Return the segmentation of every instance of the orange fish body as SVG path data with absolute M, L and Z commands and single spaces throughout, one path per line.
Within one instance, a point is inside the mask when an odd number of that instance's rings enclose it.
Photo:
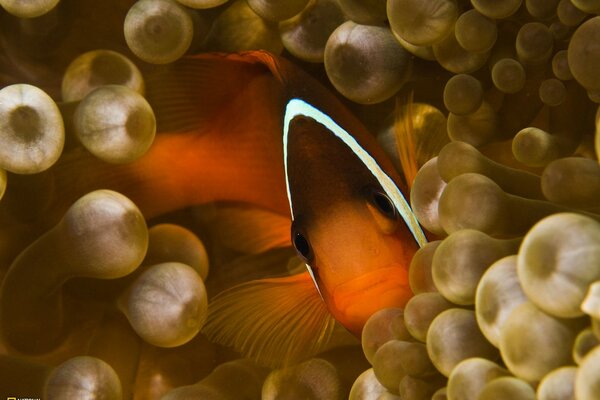
M 55 215 L 60 215 L 72 201 L 88 191 L 100 188 L 114 189 L 130 197 L 148 218 L 191 205 L 223 200 L 248 203 L 293 218 L 292 242 L 310 269 L 301 275 L 253 281 L 227 291 L 213 300 L 206 331 L 213 338 L 271 365 L 309 355 L 319 350 L 333 329 L 332 315 L 358 337 L 369 315 L 383 307 L 403 307 L 412 294 L 407 279 L 408 264 L 420 243 L 408 226 L 416 221 L 408 222 L 395 197 L 401 196 L 402 180 L 375 140 L 361 123 L 322 85 L 290 63 L 265 52 L 258 51 L 234 55 L 202 55 L 189 58 L 148 76 L 148 97 L 155 110 L 160 134 L 147 154 L 136 162 L 125 165 L 109 165 L 77 153 L 67 157 L 53 169 L 62 201 L 54 205 Z M 329 126 L 311 116 L 297 115 L 285 121 L 291 99 L 300 99 L 332 119 L 337 127 L 348 134 L 348 138 L 332 135 Z M 373 165 L 356 155 L 357 148 L 375 161 Z M 287 143 L 281 141 L 285 129 Z

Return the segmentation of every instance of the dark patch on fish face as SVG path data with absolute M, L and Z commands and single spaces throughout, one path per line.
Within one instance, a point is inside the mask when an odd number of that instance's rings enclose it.
M 303 220 L 307 222 L 319 215 L 326 214 L 340 202 L 365 199 L 367 188 L 381 188 L 377 180 L 369 170 L 347 145 L 324 126 L 310 117 L 296 116 L 291 120 L 288 134 L 287 175 L 294 217 L 301 216 Z

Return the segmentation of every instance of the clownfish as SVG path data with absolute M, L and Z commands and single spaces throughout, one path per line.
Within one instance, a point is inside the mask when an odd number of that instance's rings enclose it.
M 354 334 L 359 335 L 366 320 L 378 309 L 404 305 L 412 293 L 408 285 L 407 267 L 415 251 L 426 243 L 426 239 L 401 190 L 364 147 L 351 135 L 337 124 L 332 118 L 300 99 L 292 99 L 287 103 L 284 121 L 284 163 L 288 196 L 292 218 L 291 239 L 299 257 L 305 262 L 309 275 L 334 318 Z
M 306 266 L 306 272 L 296 275 L 250 281 L 226 290 L 211 300 L 209 318 L 204 330 L 212 340 L 230 346 L 264 364 L 272 365 L 309 356 L 323 348 L 337 321 L 358 338 L 366 321 L 377 310 L 388 307 L 403 307 L 412 295 L 408 282 L 408 266 L 413 255 L 427 240 L 404 196 L 406 189 L 401 178 L 373 136 L 326 88 L 290 62 L 260 50 L 238 54 L 213 54 L 192 56 L 150 74 L 147 79 L 147 97 L 155 110 L 160 134 L 147 154 L 135 162 L 124 165 L 107 165 L 78 150 L 66 155 L 53 170 L 60 199 L 54 207 L 57 216 L 77 197 L 95 188 L 107 188 L 123 193 L 135 202 L 147 218 L 192 205 L 216 201 L 244 202 L 281 215 L 284 226 L 275 227 L 276 236 L 269 239 L 274 243 L 291 243 Z

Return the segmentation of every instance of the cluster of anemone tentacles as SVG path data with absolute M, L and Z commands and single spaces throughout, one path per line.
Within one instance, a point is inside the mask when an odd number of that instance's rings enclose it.
M 600 390 L 600 93 L 600 0 L 108 0 L 0 0 L 0 333 L 0 396 L 122 399 L 290 399 L 502 399 L 596 399 Z M 50 168 L 62 157 L 84 150 L 106 163 L 127 165 L 150 150 L 157 132 L 157 120 L 146 96 L 144 73 L 155 65 L 169 65 L 187 54 L 212 51 L 235 52 L 262 48 L 290 59 L 336 90 L 373 132 L 399 169 L 406 168 L 406 136 L 413 138 L 419 170 L 411 184 L 410 202 L 420 223 L 435 238 L 417 252 L 408 270 L 414 295 L 404 309 L 386 309 L 374 314 L 363 329 L 362 341 L 335 348 L 296 365 L 270 370 L 208 341 L 200 332 L 206 320 L 209 294 L 227 284 L 226 266 L 273 264 L 298 272 L 288 250 L 262 248 L 258 255 L 229 241 L 216 226 L 223 215 L 240 217 L 249 211 L 236 205 L 209 205 L 148 222 L 131 199 L 110 190 L 93 191 L 72 204 L 56 225 L 43 216 L 47 206 L 57 196 Z

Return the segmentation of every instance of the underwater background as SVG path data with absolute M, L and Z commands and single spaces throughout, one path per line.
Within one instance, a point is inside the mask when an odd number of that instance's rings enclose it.
M 0 0 L 0 398 L 87 399 L 453 399 L 457 400 L 524 399 L 600 399 L 600 18 L 600 0 L 26 0 Z M 222 161 L 254 154 L 264 143 L 198 147 L 201 168 L 186 158 L 195 141 L 160 152 L 173 133 L 207 121 L 201 118 L 225 88 L 251 101 L 222 101 L 220 127 L 238 127 L 235 121 L 247 121 L 266 129 L 283 114 L 259 118 L 260 99 L 242 85 L 248 76 L 217 68 L 207 91 L 193 92 L 205 71 L 186 64 L 191 54 L 240 53 L 210 57 L 235 61 L 280 55 L 327 87 L 373 134 L 411 190 L 406 196 L 429 240 L 406 267 L 412 296 L 403 308 L 384 308 L 371 316 L 357 339 L 337 323 L 313 348 L 298 339 L 311 328 L 290 314 L 273 322 L 267 309 L 254 309 L 246 322 L 230 321 L 226 302 L 213 307 L 217 295 L 256 279 L 293 275 L 306 271 L 290 242 L 290 218 L 270 196 L 273 181 L 245 182 Z M 292 357 L 264 356 L 272 329 L 281 329 L 295 346 Z M 299 312 L 305 304 L 292 289 L 271 302 Z M 254 204 L 235 201 L 234 188 L 262 200 Z M 218 324 L 226 325 L 236 340 L 222 340 Z M 134 174 L 149 184 L 141 190 L 127 179 Z M 187 94 L 183 97 L 160 97 L 170 91 Z

